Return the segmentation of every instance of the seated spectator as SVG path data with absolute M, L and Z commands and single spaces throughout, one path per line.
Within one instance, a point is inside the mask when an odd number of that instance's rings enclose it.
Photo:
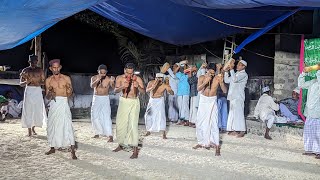
M 291 98 L 287 98 L 279 101 L 280 109 L 280 115 L 286 118 L 287 118 L 288 122 L 295 122 L 299 121 L 298 109 L 298 105 L 299 99 L 300 90 L 298 87 L 294 89 L 292 93 L 292 97 Z
M 8 101 L 4 96 L 0 95 L 0 104 L 1 114 L 0 121 L 4 121 L 6 116 L 5 115 L 4 113 L 6 113 L 6 111 L 2 111 L 2 107 L 6 106 L 8 103 Z
M 262 89 L 263 93 L 263 94 L 259 99 L 254 111 L 254 116 L 257 118 L 259 118 L 267 125 L 264 137 L 267 139 L 271 140 L 272 139 L 269 134 L 269 132 L 273 124 L 276 122 L 277 118 L 275 111 L 278 111 L 279 109 L 279 105 L 276 103 L 275 103 L 273 99 L 270 95 L 270 88 L 267 86 Z
M 7 118 L 19 118 L 21 114 L 22 109 L 21 102 L 19 104 L 17 100 L 13 99 L 13 95 L 12 91 L 8 91 L 5 96 L 6 100 L 7 98 L 8 104 L 6 106 L 2 106 L 1 109 L 1 113 Z

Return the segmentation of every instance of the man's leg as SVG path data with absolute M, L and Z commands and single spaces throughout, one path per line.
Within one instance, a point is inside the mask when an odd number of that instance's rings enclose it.
M 287 118 L 291 120 L 289 121 L 296 121 L 298 120 L 298 116 L 295 115 L 290 112 L 290 110 L 283 104 L 281 102 L 279 106 L 281 114 L 282 115 Z
M 133 153 L 131 157 L 130 158 L 130 159 L 134 159 L 138 158 L 138 150 L 139 152 L 138 147 L 133 147 Z
M 228 115 L 228 108 L 227 99 L 224 97 L 222 97 L 222 101 L 221 114 L 222 117 L 221 122 L 221 128 L 223 133 L 226 132 L 227 125 Z
M 167 131 L 163 131 L 163 139 L 167 139 L 166 132 Z
M 183 98 L 183 114 L 185 122 L 184 126 L 189 126 L 189 122 L 190 106 L 190 96 L 188 95 L 184 95 Z
M 71 145 L 71 155 L 72 159 L 76 160 L 77 158 L 75 152 L 75 146 L 73 145 Z
M 26 136 L 30 136 L 28 137 L 32 136 L 32 132 L 31 128 L 28 128 L 28 135 Z
M 37 135 L 37 133 L 35 131 L 35 125 L 34 127 L 33 125 L 32 130 L 33 135 Z
M 218 110 L 218 125 L 219 129 L 223 130 L 222 129 L 222 102 L 221 98 L 218 98 L 217 102 Z
M 269 133 L 271 128 L 272 128 L 272 124 L 273 125 L 275 120 L 275 116 L 273 115 L 268 115 L 266 122 L 267 121 L 266 125 L 267 123 L 267 125 L 264 137 L 269 140 L 273 140 L 272 139 Z

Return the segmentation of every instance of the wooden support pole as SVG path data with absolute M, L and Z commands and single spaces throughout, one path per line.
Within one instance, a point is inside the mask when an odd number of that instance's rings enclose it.
M 35 42 L 34 40 L 35 44 L 35 55 L 39 56 L 38 57 L 38 67 L 44 68 L 42 60 L 41 44 L 41 35 L 39 35 L 35 37 Z

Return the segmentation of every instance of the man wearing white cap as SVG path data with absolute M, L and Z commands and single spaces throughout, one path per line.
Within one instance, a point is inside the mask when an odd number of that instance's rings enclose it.
M 275 103 L 273 99 L 270 95 L 270 88 L 267 86 L 262 89 L 263 93 L 263 94 L 259 99 L 254 111 L 254 114 L 256 118 L 260 118 L 261 120 L 267 124 L 267 125 L 264 137 L 267 139 L 271 140 L 272 139 L 269 134 L 269 132 L 273 124 L 276 120 L 275 110 L 276 111 L 280 110 L 279 109 L 279 105 Z
M 298 79 L 298 84 L 299 88 L 308 89 L 308 91 L 306 105 L 304 112 L 306 119 L 304 127 L 304 134 L 303 132 L 305 155 L 316 155 L 316 159 L 320 159 L 320 70 L 317 71 L 316 75 L 316 79 L 311 80 L 306 82 L 305 80 L 305 76 L 308 71 L 309 71 L 307 66 L 302 74 L 301 73 Z
M 292 94 L 292 98 L 288 98 L 281 100 L 279 106 L 280 104 L 280 108 L 281 116 L 282 116 L 287 118 L 289 122 L 295 122 L 299 120 L 298 109 L 299 98 L 300 90 L 297 86 L 293 91 Z
M 229 66 L 229 67 L 225 69 L 230 72 L 230 77 L 228 72 L 225 72 L 225 74 L 224 79 L 225 83 L 229 83 L 229 90 L 227 98 L 230 102 L 230 108 L 228 118 L 227 127 L 227 131 L 229 131 L 229 135 L 237 135 L 237 137 L 242 137 L 245 135 L 246 127 L 244 113 L 245 90 L 246 84 L 247 84 L 248 76 L 245 70 L 247 66 L 247 62 L 243 60 L 241 60 L 237 65 L 237 72 L 235 73 L 233 69 L 234 69 L 234 61 L 231 62 Z
M 167 139 L 166 134 L 166 121 L 165 104 L 163 95 L 166 90 L 170 95 L 173 95 L 174 93 L 171 88 L 170 85 L 163 83 L 163 80 L 164 74 L 160 73 L 157 73 L 156 76 L 155 80 L 150 81 L 147 86 L 146 91 L 147 93 L 150 92 L 150 97 L 145 114 L 145 123 L 147 132 L 146 136 L 150 135 L 152 131 L 153 132 L 158 132 L 163 131 L 163 139 Z

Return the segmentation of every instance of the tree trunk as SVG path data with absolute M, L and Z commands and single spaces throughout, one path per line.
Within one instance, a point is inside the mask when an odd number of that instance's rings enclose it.
M 35 55 L 39 56 L 38 57 L 38 67 L 44 68 L 42 60 L 41 47 L 41 35 L 39 35 L 35 37 Z

